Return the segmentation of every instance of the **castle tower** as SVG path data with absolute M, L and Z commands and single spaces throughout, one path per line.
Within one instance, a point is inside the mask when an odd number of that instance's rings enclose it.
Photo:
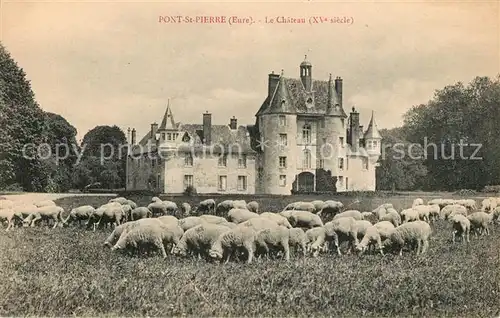
M 170 149 L 175 149 L 179 142 L 179 138 L 178 123 L 175 122 L 169 101 L 168 102 L 167 107 L 161 123 L 159 127 L 155 129 L 153 126 L 157 124 L 152 124 L 151 133 L 152 135 L 154 129 L 161 149 L 165 151 Z
M 287 195 L 291 193 L 292 185 L 297 167 L 296 144 L 297 125 L 296 110 L 288 91 L 286 80 L 282 72 L 278 79 L 275 74 L 269 74 L 269 105 L 265 110 L 257 114 L 260 132 L 260 146 L 262 153 L 260 166 L 262 170 L 257 180 L 263 193 L 269 193 Z
M 374 116 L 374 112 L 372 110 L 372 115 L 367 129 L 364 135 L 364 140 L 366 147 L 367 152 L 370 157 L 370 162 L 375 163 L 381 154 L 381 143 L 382 137 L 379 132 Z
M 326 172 L 330 171 L 330 177 L 341 175 L 344 172 L 339 170 L 339 158 L 345 158 L 346 155 L 344 146 L 346 141 L 346 133 L 345 120 L 347 116 L 341 105 L 336 87 L 331 74 L 330 75 L 328 85 L 328 96 L 327 107 L 324 119 L 325 121 L 324 128 L 320 129 L 318 143 L 319 145 L 318 158 L 323 161 L 323 168 Z
M 300 65 L 300 78 L 303 85 L 306 91 L 306 92 L 310 92 L 312 88 L 312 64 L 308 61 L 307 60 L 307 56 L 306 54 L 304 60 Z

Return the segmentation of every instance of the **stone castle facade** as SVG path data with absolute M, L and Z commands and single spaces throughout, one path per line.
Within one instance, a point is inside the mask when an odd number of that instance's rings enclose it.
M 268 91 L 264 101 L 257 113 L 255 125 L 238 125 L 236 117 L 231 118 L 229 125 L 213 125 L 211 113 L 203 113 L 202 124 L 183 124 L 175 121 L 169 104 L 160 125 L 153 123 L 149 132 L 137 144 L 135 129 L 129 130 L 130 151 L 127 159 L 126 190 L 152 190 L 164 193 L 182 193 L 190 185 L 200 193 L 225 193 L 289 195 L 294 191 L 300 192 L 347 191 L 375 191 L 377 162 L 381 154 L 381 136 L 376 125 L 373 112 L 366 131 L 361 127 L 359 113 L 353 108 L 348 117 L 343 108 L 343 80 L 339 77 L 333 79 L 331 75 L 328 81 L 312 80 L 312 64 L 305 59 L 300 65 L 300 79 L 294 79 L 271 73 L 268 78 Z

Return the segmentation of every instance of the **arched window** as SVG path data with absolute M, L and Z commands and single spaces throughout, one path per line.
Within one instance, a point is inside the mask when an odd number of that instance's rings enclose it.
M 308 144 L 312 143 L 311 142 L 311 127 L 309 124 L 305 124 L 303 127 L 302 131 L 302 135 L 303 143 Z
M 304 149 L 303 154 L 303 168 L 306 169 L 310 169 L 311 167 L 311 154 L 310 150 L 306 149 Z

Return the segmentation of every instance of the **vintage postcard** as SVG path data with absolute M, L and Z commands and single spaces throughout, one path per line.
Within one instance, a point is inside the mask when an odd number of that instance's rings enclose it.
M 500 1 L 426 1 L 195 1 L 0 0 L 0 274 L 0 316 L 157 317 L 359 317 L 457 316 L 499 317 L 500 309 Z

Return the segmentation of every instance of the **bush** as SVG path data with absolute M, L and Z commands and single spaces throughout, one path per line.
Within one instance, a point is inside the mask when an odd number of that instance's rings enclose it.
M 187 186 L 186 189 L 185 189 L 183 194 L 186 196 L 192 196 L 197 194 L 197 191 L 195 187 L 191 186 Z

